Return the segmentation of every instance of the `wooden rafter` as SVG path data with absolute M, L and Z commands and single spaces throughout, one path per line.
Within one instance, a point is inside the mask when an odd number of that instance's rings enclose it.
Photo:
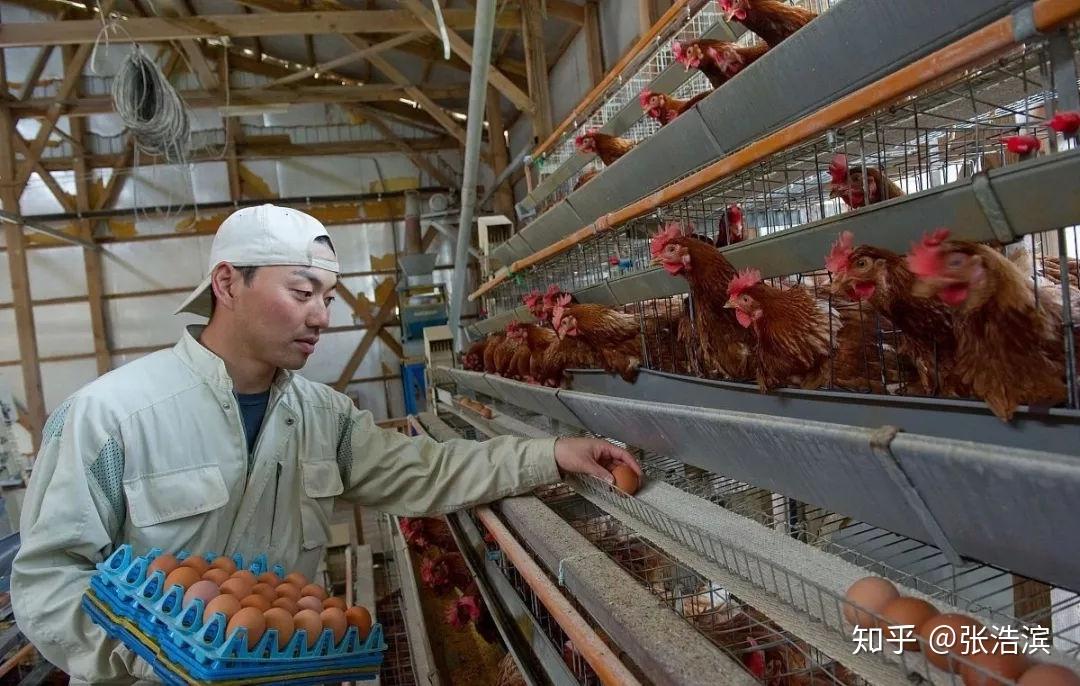
M 364 50 L 359 50 L 312 67 L 280 78 L 263 86 L 264 89 L 278 86 L 302 80 L 321 72 L 325 72 L 365 59 L 370 55 L 376 54 L 414 40 L 423 35 L 427 35 L 423 30 L 400 35 L 385 41 L 375 44 Z
M 522 8 L 521 15 L 523 44 L 524 44 L 529 85 L 529 92 L 534 104 L 532 115 L 533 126 L 535 135 L 542 140 L 552 132 L 551 106 L 547 64 L 545 53 L 542 17 L 538 6 L 534 3 L 526 3 Z
M 586 47 L 586 59 L 590 82 L 590 86 L 594 86 L 602 80 L 605 71 L 604 66 L 602 43 L 602 36 L 600 28 L 599 11 L 599 0 L 586 0 L 584 8 L 585 18 L 583 29 L 585 33 Z
M 234 38 L 306 34 L 388 34 L 413 32 L 416 28 L 415 17 L 408 10 L 349 10 L 345 11 L 202 15 L 190 17 L 130 17 L 124 24 L 124 31 L 109 36 L 112 42 L 149 42 L 230 37 Z M 93 44 L 101 30 L 101 22 L 97 19 L 73 19 L 60 22 L 40 22 L 8 23 L 0 26 L 0 47 L 20 47 L 73 44 Z M 443 13 L 448 29 L 471 30 L 476 19 L 473 11 L 448 9 Z M 502 28 L 516 25 L 516 18 L 505 13 L 496 19 L 496 26 Z
M 505 131 L 500 97 L 493 89 L 489 89 L 486 105 L 489 135 L 490 154 L 493 174 L 496 178 L 503 172 L 509 162 L 509 153 L 505 137 Z M 495 192 L 495 203 L 496 211 L 507 216 L 514 216 L 514 198 L 512 188 L 504 182 Z
M 334 386 L 337 390 L 342 392 L 346 389 L 364 357 L 371 347 L 381 330 L 392 317 L 397 306 L 397 293 L 396 288 L 388 288 L 382 302 L 377 303 L 378 312 L 374 314 L 371 325 L 365 332 L 364 336 L 351 356 Z
M 369 108 L 354 106 L 352 110 L 363 116 L 378 130 L 385 140 L 392 144 L 396 150 L 406 156 L 420 169 L 427 172 L 434 178 L 449 187 L 456 185 L 450 177 L 440 169 L 417 152 L 415 148 L 398 136 L 382 119 L 378 114 Z
M 38 83 L 46 65 L 53 51 L 55 46 L 45 46 L 40 48 L 30 69 L 27 74 L 22 90 L 18 97 L 20 101 L 25 101 L 31 96 Z
M 335 286 L 335 290 L 349 306 L 356 317 L 360 318 L 364 326 L 368 328 L 374 328 L 375 318 L 370 304 L 366 298 L 358 298 L 339 280 Z M 404 358 L 404 351 L 401 345 L 383 325 L 378 331 L 379 338 L 400 358 Z
M 179 39 L 178 41 L 184 53 L 187 57 L 201 85 L 207 90 L 216 91 L 220 86 L 218 78 L 210 64 L 194 39 Z M 194 13 L 184 0 L 164 0 L 165 8 L 169 11 L 167 16 L 191 18 Z
M 488 68 L 488 78 L 492 85 L 501 92 L 522 111 L 533 112 L 534 106 L 528 95 L 516 86 L 509 78 L 492 64 Z M 439 35 L 440 29 L 434 13 L 418 0 L 398 0 L 408 9 L 435 35 Z M 455 31 L 447 26 L 446 31 L 451 50 L 472 66 L 472 46 Z

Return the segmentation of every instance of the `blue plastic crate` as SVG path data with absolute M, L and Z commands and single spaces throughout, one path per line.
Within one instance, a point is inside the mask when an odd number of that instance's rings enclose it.
M 356 628 L 350 626 L 341 641 L 335 644 L 331 630 L 325 628 L 312 646 L 308 647 L 306 631 L 298 630 L 286 646 L 279 648 L 276 630 L 269 629 L 253 648 L 248 649 L 246 629 L 240 627 L 227 636 L 225 615 L 218 613 L 208 622 L 203 622 L 203 601 L 197 598 L 184 607 L 182 587 L 176 585 L 164 589 L 165 574 L 159 570 L 148 576 L 145 570 L 162 551 L 154 549 L 144 556 L 135 557 L 129 545 L 123 545 L 97 567 L 98 571 L 92 578 L 82 605 L 93 620 L 149 662 L 171 683 L 212 682 L 274 683 L 274 679 L 288 678 L 283 684 L 320 683 L 330 680 L 354 680 L 373 679 L 377 674 L 386 648 L 381 625 L 375 624 L 362 642 Z M 279 564 L 269 568 L 265 556 L 259 556 L 246 567 L 257 575 L 270 569 L 282 577 L 286 574 Z M 243 558 L 233 556 L 239 570 L 245 568 Z M 217 557 L 208 553 L 205 558 L 209 561 Z M 188 559 L 182 552 L 177 558 Z

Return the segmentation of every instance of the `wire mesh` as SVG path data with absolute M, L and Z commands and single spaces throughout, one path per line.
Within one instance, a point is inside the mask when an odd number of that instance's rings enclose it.
M 376 563 L 373 567 L 373 581 L 378 595 L 375 610 L 377 621 L 382 625 L 387 646 L 380 672 L 380 682 L 386 686 L 414 686 L 418 684 L 413 664 L 400 581 L 400 573 L 394 554 L 387 552 L 375 556 Z M 388 543 L 392 538 L 391 529 L 394 525 L 389 514 L 382 514 L 377 518 L 382 540 Z

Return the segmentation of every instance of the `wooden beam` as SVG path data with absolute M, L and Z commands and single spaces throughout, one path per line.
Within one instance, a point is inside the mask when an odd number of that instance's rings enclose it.
M 428 251 L 440 234 L 440 232 L 433 226 L 429 226 L 421 239 L 420 252 L 425 253 Z
M 51 170 L 45 167 L 40 160 L 35 166 L 34 170 L 45 184 L 55 198 L 67 212 L 76 212 L 76 201 L 67 193 L 63 189 L 51 174 Z M 12 137 L 13 148 L 17 154 L 27 155 L 29 148 L 27 143 L 16 130 Z M 72 148 L 76 148 L 76 152 L 80 152 L 80 145 L 74 144 Z
M 590 86 L 594 86 L 602 80 L 605 72 L 599 14 L 599 0 L 585 0 L 584 12 L 585 16 L 584 28 L 586 45 L 586 57 Z
M 655 9 L 654 0 L 638 0 L 640 35 L 648 35 L 657 19 Z
M 509 152 L 505 137 L 505 131 L 502 110 L 502 99 L 490 86 L 486 102 L 491 164 L 494 177 L 498 178 L 509 163 Z M 512 189 L 505 182 L 496 189 L 494 198 L 496 211 L 509 217 L 514 217 L 514 197 Z
M 299 5 L 305 9 L 316 11 L 338 11 L 342 9 L 342 5 L 334 0 L 305 0 L 302 4 L 294 0 L 237 0 L 246 7 L 265 10 L 273 12 L 295 12 Z
M 579 26 L 583 26 L 586 20 L 584 7 L 565 0 L 545 0 L 546 7 L 548 16 L 562 20 Z M 528 0 L 524 0 L 524 3 L 528 3 Z
M 34 89 L 37 85 L 55 46 L 43 46 L 39 51 L 28 73 L 24 82 L 22 92 L 19 94 L 18 99 L 25 102 L 32 94 Z
M 239 170 L 239 164 L 237 152 L 236 130 L 241 126 L 237 117 L 225 117 L 226 133 L 226 160 L 230 198 L 234 203 L 242 199 L 242 187 Z
M 364 59 L 370 55 L 379 53 L 412 41 L 419 37 L 428 34 L 423 31 L 417 31 L 397 36 L 391 39 L 375 44 L 364 50 L 359 50 L 312 67 L 280 78 L 259 88 L 267 89 L 312 77 L 317 73 L 329 71 Z
M 388 34 L 413 32 L 416 28 L 415 17 L 407 10 L 352 10 L 348 11 L 203 15 L 188 17 L 130 17 L 123 23 L 124 31 L 110 34 L 110 42 L 117 43 L 267 36 L 315 34 Z M 7 23 L 0 26 L 0 47 L 20 47 L 94 43 L 101 30 L 101 21 L 97 19 L 76 19 L 59 22 L 39 22 Z M 448 9 L 444 13 L 447 29 L 472 30 L 475 17 L 474 11 Z M 512 14 L 502 13 L 496 20 L 496 28 L 507 28 L 517 24 Z
M 548 136 L 552 130 L 551 101 L 544 42 L 543 21 L 538 3 L 526 2 L 521 9 L 522 35 L 525 50 L 527 77 L 529 84 L 529 91 L 534 107 L 532 118 L 535 136 L 542 140 Z
M 535 106 L 527 94 L 520 89 L 504 74 L 492 65 L 488 66 L 488 78 L 492 85 L 502 93 L 522 111 L 532 112 Z M 398 0 L 407 8 L 435 35 L 439 35 L 440 29 L 434 13 L 418 0 Z M 472 62 L 472 46 L 467 42 L 455 31 L 447 26 L 446 33 L 452 51 L 471 66 Z
M 361 319 L 365 327 L 373 328 L 375 320 L 371 305 L 366 298 L 358 298 L 339 280 L 335 286 L 335 290 L 349 306 L 355 316 Z M 378 337 L 400 358 L 404 358 L 404 351 L 401 345 L 384 326 L 378 328 Z
M 369 108 L 355 106 L 350 109 L 365 117 L 369 123 L 378 130 L 385 140 L 392 144 L 397 150 L 407 157 L 420 169 L 424 171 L 448 187 L 456 186 L 452 178 L 417 152 L 415 148 L 402 139 L 374 112 Z
M 27 261 L 25 238 L 22 225 L 3 222 L 9 273 L 15 311 L 15 318 L 19 355 L 34 451 L 39 447 L 46 414 Z M 0 201 L 7 211 L 19 214 L 20 187 L 16 183 L 15 153 L 12 138 L 16 134 L 15 123 L 9 110 L 0 107 Z
M 217 76 L 195 40 L 189 39 L 179 39 L 180 47 L 187 56 L 200 83 L 206 90 L 215 91 L 221 87 Z M 164 0 L 163 15 L 171 18 L 180 17 L 192 17 L 193 13 L 182 0 Z
M 383 302 L 379 304 L 380 309 L 374 318 L 372 326 L 366 330 L 365 334 L 345 366 L 334 387 L 340 392 L 344 392 L 364 357 L 370 349 L 382 326 L 393 317 L 397 304 L 397 293 L 395 288 L 390 288 L 387 292 Z

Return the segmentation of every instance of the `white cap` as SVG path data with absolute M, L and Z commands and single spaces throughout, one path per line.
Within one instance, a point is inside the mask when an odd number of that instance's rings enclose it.
M 315 238 L 328 235 L 324 225 L 312 216 L 294 209 L 267 204 L 237 210 L 224 220 L 216 233 L 211 249 L 207 275 L 174 313 L 188 312 L 209 318 L 211 313 L 211 275 L 217 266 L 226 262 L 238 267 L 294 265 L 316 267 L 339 273 L 339 265 L 336 259 L 330 260 L 314 255 Z

